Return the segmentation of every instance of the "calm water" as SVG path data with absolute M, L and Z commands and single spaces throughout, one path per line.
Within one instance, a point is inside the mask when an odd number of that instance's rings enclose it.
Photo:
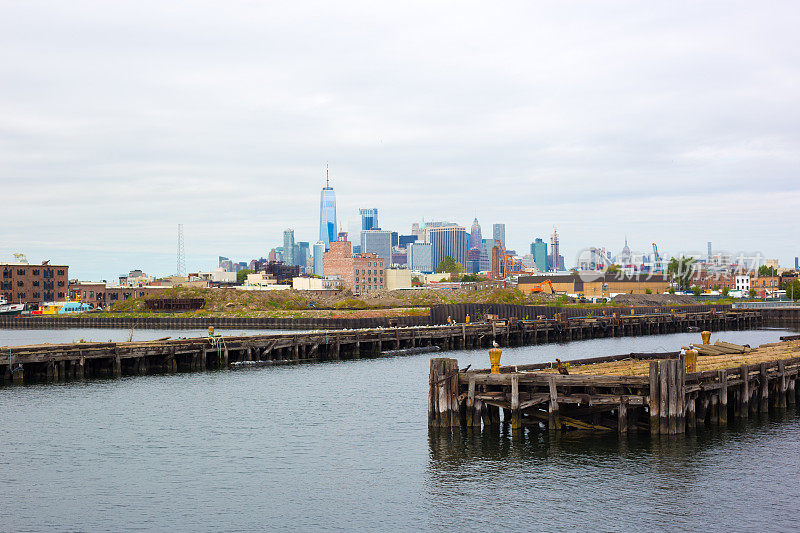
M 748 427 L 655 439 L 633 436 L 556 437 L 533 431 L 515 439 L 499 432 L 469 435 L 429 432 L 426 418 L 428 355 L 380 359 L 50 385 L 0 388 L 0 488 L 1 530 L 121 531 L 126 530 L 306 530 L 580 530 L 607 531 L 636 530 L 789 531 L 798 528 L 797 503 L 800 499 L 800 416 L 794 412 L 746 423 Z M 598 340 L 504 350 L 503 363 L 510 364 L 641 351 L 672 350 L 700 336 L 692 334 Z M 754 344 L 778 340 L 782 330 L 720 333 L 725 340 Z M 462 366 L 487 367 L 489 358 L 483 350 L 452 352 Z

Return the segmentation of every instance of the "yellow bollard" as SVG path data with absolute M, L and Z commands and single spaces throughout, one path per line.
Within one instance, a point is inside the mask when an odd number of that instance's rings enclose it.
M 502 350 L 498 348 L 491 348 L 488 353 L 489 353 L 491 368 L 491 374 L 499 374 L 500 362 Z
M 468 324 L 470 323 L 470 315 L 467 314 L 465 318 L 465 323 Z
M 214 328 L 213 326 L 209 326 L 208 329 L 208 335 L 209 337 L 213 337 L 214 335 Z
M 631 316 L 634 316 L 635 314 L 635 310 L 633 309 L 631 309 Z
M 706 345 L 710 344 L 711 331 L 703 331 L 701 332 L 702 342 L 705 346 Z
M 686 363 L 686 372 L 697 372 L 697 360 L 698 354 L 697 350 L 691 350 L 685 351 Z

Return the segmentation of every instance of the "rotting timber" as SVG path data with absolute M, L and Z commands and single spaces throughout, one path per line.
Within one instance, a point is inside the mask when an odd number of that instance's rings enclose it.
M 695 346 L 700 352 L 693 372 L 687 371 L 686 357 L 679 352 L 656 354 L 631 354 L 570 361 L 566 375 L 560 373 L 549 363 L 500 367 L 498 374 L 487 370 L 459 371 L 457 359 L 432 358 L 429 382 L 429 425 L 487 429 L 509 423 L 513 432 L 526 426 L 560 432 L 569 430 L 630 432 L 641 431 L 656 435 L 685 433 L 706 426 L 726 426 L 731 419 L 745 419 L 754 414 L 783 409 L 799 401 L 800 340 L 789 340 L 777 343 L 765 344 L 753 349 L 722 342 L 709 346 Z
M 487 347 L 496 342 L 503 347 L 596 338 L 681 332 L 699 328 L 713 330 L 756 328 L 762 326 L 762 314 L 751 311 L 708 312 L 613 316 L 606 318 L 567 318 L 561 315 L 553 319 L 519 320 L 513 319 L 467 324 L 323 331 L 249 336 L 202 337 L 139 342 L 50 344 L 0 348 L 0 383 L 46 382 L 99 377 L 116 377 L 154 373 L 218 369 L 253 364 L 285 364 L 379 356 L 387 351 L 434 346 L 442 350 Z

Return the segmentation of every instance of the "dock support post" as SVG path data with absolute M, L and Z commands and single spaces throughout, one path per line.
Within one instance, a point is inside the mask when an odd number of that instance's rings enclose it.
M 725 426 L 727 425 L 728 415 L 728 405 L 727 394 L 728 390 L 727 379 L 727 371 L 723 369 L 718 372 L 720 384 L 719 399 L 719 421 L 720 425 Z
M 710 423 L 713 427 L 719 425 L 719 415 L 720 411 L 719 404 L 719 393 L 715 393 L 710 396 Z
M 693 393 L 687 400 L 686 425 L 686 431 L 694 431 L 696 428 L 696 399 Z
M 669 434 L 669 386 L 670 382 L 669 377 L 669 370 L 670 366 L 667 360 L 658 361 L 659 377 L 659 400 L 660 404 L 659 413 L 659 433 L 663 435 Z
M 780 409 L 785 409 L 787 405 L 786 397 L 787 395 L 787 381 L 785 369 L 785 363 L 783 360 L 779 360 L 778 363 L 779 378 L 778 385 L 778 398 L 777 407 Z
M 456 359 L 442 358 L 432 358 L 430 365 L 429 392 L 429 408 L 428 417 L 430 426 L 446 427 L 458 425 L 460 421 L 458 415 L 458 363 Z
M 685 421 L 686 405 L 685 381 L 686 367 L 686 355 L 681 355 L 675 363 L 676 377 L 677 409 L 676 415 L 677 433 L 681 434 L 685 433 L 686 427 Z
M 75 372 L 75 378 L 80 380 L 84 379 L 85 373 L 85 358 L 81 357 L 76 363 Z
M 113 368 L 112 366 L 113 378 L 120 378 L 122 374 L 121 365 L 121 359 L 119 353 L 116 353 L 114 358 L 112 362 Z
M 480 429 L 481 425 L 481 421 L 482 419 L 485 427 L 489 425 L 488 405 L 484 405 L 482 401 L 476 398 L 474 405 L 473 424 L 474 428 Z
M 548 415 L 548 431 L 556 431 L 561 429 L 561 423 L 559 413 L 559 408 L 557 398 L 557 391 L 554 376 L 548 379 L 550 400 L 549 398 Z
M 522 426 L 521 415 L 521 411 L 519 407 L 519 375 L 514 374 L 511 378 L 511 403 L 512 421 L 511 425 L 512 431 L 520 431 Z
M 466 401 L 466 425 L 471 428 L 475 426 L 475 394 L 476 384 L 474 375 L 470 375 L 468 387 L 468 393 Z M 480 425 L 480 420 L 478 417 L 477 424 L 479 428 Z
M 12 371 L 12 380 L 13 384 L 17 384 L 20 385 L 24 384 L 24 376 L 25 372 L 22 364 L 16 363 L 18 364 L 11 365 Z
M 628 400 L 626 396 L 621 396 L 618 411 L 618 432 L 621 434 L 626 434 L 628 430 L 627 404 Z
M 668 377 L 669 405 L 669 418 L 668 422 L 669 430 L 669 434 L 677 434 L 678 432 L 677 424 L 678 414 L 678 388 L 677 361 L 669 360 L 666 365 L 669 373 Z
M 652 436 L 660 434 L 660 400 L 659 393 L 660 389 L 659 376 L 659 361 L 651 361 L 649 365 L 649 404 L 650 426 L 650 432 Z
M 740 375 L 742 382 L 738 402 L 740 406 L 739 412 L 739 416 L 744 419 L 747 419 L 749 414 L 750 387 L 749 380 L 749 368 L 747 364 L 743 364 L 740 369 Z
M 766 363 L 760 363 L 760 387 L 759 410 L 762 413 L 769 413 L 769 384 L 766 367 Z
M 787 405 L 791 406 L 795 405 L 796 401 L 795 395 L 796 379 L 792 378 L 788 380 L 787 387 L 787 393 L 786 397 Z

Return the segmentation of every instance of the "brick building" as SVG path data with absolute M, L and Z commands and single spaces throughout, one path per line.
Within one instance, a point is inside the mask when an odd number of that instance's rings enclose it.
M 17 263 L 0 263 L 0 293 L 11 303 L 39 304 L 49 302 L 63 300 L 67 297 L 68 287 L 68 265 L 50 265 L 47 260 L 41 264 Z
M 750 287 L 756 291 L 756 297 L 761 298 L 772 295 L 781 288 L 781 278 L 778 276 L 751 276 Z
M 340 276 L 343 283 L 343 288 L 351 290 L 354 295 L 358 295 L 385 289 L 385 269 L 384 260 L 372 253 L 353 255 L 351 242 L 345 240 L 331 241 L 329 251 L 323 253 L 323 276 Z
M 84 303 L 90 304 L 94 307 L 106 307 L 120 300 L 126 300 L 130 298 L 141 298 L 151 294 L 166 290 L 169 287 L 108 287 L 105 283 L 81 282 L 74 282 L 69 285 L 69 297 L 73 300 L 79 300 Z

